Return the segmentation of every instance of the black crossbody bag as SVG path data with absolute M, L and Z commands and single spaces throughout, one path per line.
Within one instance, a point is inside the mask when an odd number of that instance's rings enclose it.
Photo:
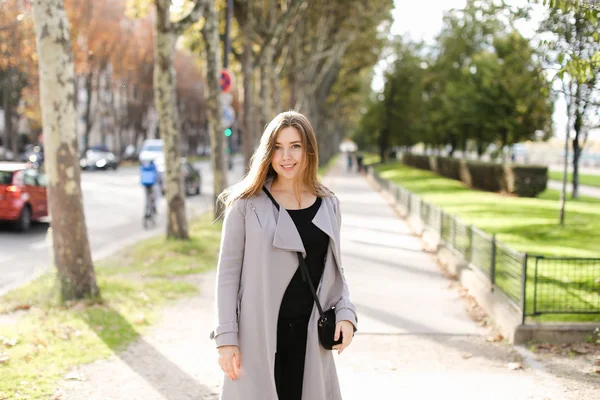
M 310 289 L 316 304 L 320 317 L 318 321 L 318 332 L 319 340 L 323 348 L 327 350 L 332 350 L 333 346 L 337 345 L 342 343 L 342 336 L 341 331 L 339 340 L 335 341 L 334 338 L 336 326 L 336 320 L 335 307 L 333 307 L 324 312 L 320 303 L 306 264 L 301 252 L 297 252 L 297 254 L 299 265 L 302 275 L 302 279 L 308 283 Z M 280 206 L 264 186 L 263 190 L 274 204 L 278 211 L 280 211 Z

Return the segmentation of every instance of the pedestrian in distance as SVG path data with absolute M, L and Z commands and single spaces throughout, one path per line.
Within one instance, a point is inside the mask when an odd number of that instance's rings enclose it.
M 224 373 L 221 400 L 341 400 L 341 394 L 332 352 L 328 348 L 341 354 L 351 343 L 357 324 L 356 309 L 350 300 L 348 288 L 341 265 L 340 242 L 341 213 L 339 199 L 317 179 L 318 155 L 316 136 L 308 119 L 300 113 L 290 111 L 279 114 L 269 123 L 253 156 L 249 173 L 238 183 L 225 190 L 219 197 L 226 207 L 216 279 L 216 327 L 211 334 L 216 343 L 219 357 L 218 362 Z M 321 308 L 336 316 L 329 318 L 330 332 L 325 330 L 326 324 L 321 324 Z

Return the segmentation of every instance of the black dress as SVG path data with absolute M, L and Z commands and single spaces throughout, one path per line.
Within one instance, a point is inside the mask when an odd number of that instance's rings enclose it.
M 308 323 L 314 304 L 314 299 L 307 282 L 303 280 L 300 268 L 298 268 L 287 288 L 282 300 L 279 313 L 277 332 L 277 351 L 275 359 L 275 381 L 279 400 L 301 400 L 306 348 Z M 323 272 L 325 258 L 329 243 L 329 237 L 311 222 L 322 203 L 322 198 L 317 198 L 314 204 L 308 208 L 297 210 L 287 210 L 294 222 L 299 232 L 307 255 L 306 262 L 313 285 L 317 288 Z

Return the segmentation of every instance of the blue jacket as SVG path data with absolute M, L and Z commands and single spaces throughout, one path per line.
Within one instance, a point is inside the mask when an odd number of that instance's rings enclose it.
M 154 162 L 148 163 L 142 163 L 140 170 L 140 181 L 142 185 L 148 186 L 152 186 L 157 182 L 158 178 L 158 171 Z

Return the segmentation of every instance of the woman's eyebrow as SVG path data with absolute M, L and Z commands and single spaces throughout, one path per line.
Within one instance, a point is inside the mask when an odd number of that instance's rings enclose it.
M 292 141 L 294 142 L 290 142 L 289 144 L 301 144 L 301 141 Z M 277 145 L 281 145 L 281 143 L 279 142 L 274 143 Z

